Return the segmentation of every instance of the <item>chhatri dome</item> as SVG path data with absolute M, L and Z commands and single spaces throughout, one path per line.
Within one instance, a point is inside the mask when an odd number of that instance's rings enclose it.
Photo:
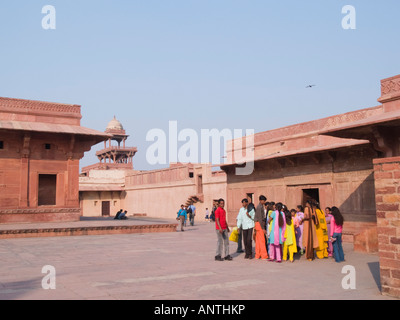
M 109 130 L 124 130 L 124 129 L 121 123 L 117 120 L 115 116 L 114 117 L 114 118 L 109 122 L 107 126 L 106 131 Z
M 129 136 L 126 133 L 121 123 L 114 117 L 108 124 L 105 131 L 109 136 L 107 140 L 104 140 L 104 149 L 97 151 L 96 155 L 99 160 L 98 164 L 82 168 L 83 173 L 87 172 L 93 169 L 99 169 L 103 170 L 114 169 L 133 170 L 133 158 L 137 151 L 137 147 L 126 147 L 125 142 Z M 117 141 L 118 146 L 113 145 L 111 141 Z

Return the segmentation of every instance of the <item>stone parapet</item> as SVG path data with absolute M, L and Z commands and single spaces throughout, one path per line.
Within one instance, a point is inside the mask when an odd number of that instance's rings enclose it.
M 1 109 L 0 119 L 5 119 L 21 121 L 28 121 L 53 123 L 60 118 L 64 119 L 57 122 L 74 125 L 80 125 L 81 115 L 81 106 L 77 105 L 57 103 L 40 101 L 20 99 L 0 97 L 0 111 Z
M 400 75 L 395 76 L 381 80 L 381 97 L 377 100 L 384 105 L 385 112 L 388 112 L 400 109 Z
M 97 226 L 75 227 L 64 227 L 42 228 L 29 229 L 31 228 L 22 229 L 0 230 L 0 239 L 11 238 L 47 237 L 64 236 L 100 235 L 113 234 L 149 233 L 158 232 L 175 232 L 178 224 L 152 224 L 150 225 L 138 225 L 116 226 Z

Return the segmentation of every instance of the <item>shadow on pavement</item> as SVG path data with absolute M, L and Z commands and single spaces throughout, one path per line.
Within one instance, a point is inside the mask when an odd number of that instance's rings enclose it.
M 379 262 L 371 262 L 367 264 L 369 265 L 368 266 L 376 284 L 379 290 L 381 291 L 380 274 L 380 267 Z

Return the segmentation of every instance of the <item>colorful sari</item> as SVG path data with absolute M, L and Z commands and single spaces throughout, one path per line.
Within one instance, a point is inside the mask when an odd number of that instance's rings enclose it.
M 285 216 L 282 212 L 278 213 L 278 211 L 273 211 L 270 216 L 271 220 L 272 218 L 271 225 L 271 229 L 269 237 L 269 243 L 272 244 L 276 245 L 283 244 L 284 240 L 284 236 L 286 227 L 286 221 Z M 278 214 L 281 214 L 284 222 L 283 227 L 279 227 L 279 218 Z
M 324 212 L 320 209 L 317 208 L 315 211 L 316 211 L 316 215 L 318 219 L 318 224 L 316 227 L 316 233 L 318 240 L 319 245 L 316 249 L 316 254 L 319 259 L 322 259 L 328 257 L 328 242 L 329 238 L 328 235 L 328 230 Z
M 284 236 L 285 239 L 283 247 L 283 260 L 287 260 L 287 253 L 289 253 L 289 257 L 290 261 L 293 261 L 294 257 L 293 259 L 294 253 L 298 252 L 297 251 L 297 246 L 296 241 L 295 228 L 293 219 L 292 218 L 292 222 L 289 226 L 287 223 Z
M 318 239 L 316 233 L 315 222 L 317 222 L 318 221 L 314 212 L 312 208 L 308 207 L 306 207 L 304 211 L 303 228 L 303 245 L 306 249 L 306 257 L 309 261 L 314 259 L 314 249 L 319 247 Z

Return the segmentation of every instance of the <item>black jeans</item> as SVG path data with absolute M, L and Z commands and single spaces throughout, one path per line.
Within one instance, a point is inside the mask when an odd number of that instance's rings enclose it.
M 243 230 L 243 240 L 245 248 L 245 252 L 246 256 L 252 256 L 252 242 L 253 232 L 253 228 L 249 228 L 251 229 Z
M 243 250 L 242 245 L 242 238 L 243 234 L 242 229 L 238 229 L 239 234 L 238 239 L 238 243 L 237 252 L 239 253 Z

